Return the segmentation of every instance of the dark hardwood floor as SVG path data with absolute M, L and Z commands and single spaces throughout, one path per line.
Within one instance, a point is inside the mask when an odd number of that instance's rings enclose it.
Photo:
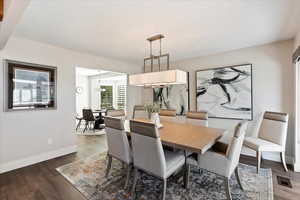
M 58 167 L 76 160 L 86 158 L 86 157 L 95 153 L 104 151 L 107 149 L 105 136 L 78 136 L 78 152 L 76 153 L 53 159 L 31 166 L 23 168 L 6 173 L 0 175 L 0 200 L 85 200 L 84 196 L 78 191 L 63 177 L 55 170 Z M 283 199 L 281 200 L 290 199 L 300 199 L 300 173 L 290 172 L 285 173 L 280 163 L 264 160 L 262 163 L 262 167 L 267 168 L 272 168 L 273 175 L 274 195 L 274 200 Z M 278 185 L 277 182 L 277 175 L 288 177 L 291 179 L 293 187 L 292 189 Z M 254 158 L 242 156 L 240 162 L 251 165 L 255 165 L 256 162 Z

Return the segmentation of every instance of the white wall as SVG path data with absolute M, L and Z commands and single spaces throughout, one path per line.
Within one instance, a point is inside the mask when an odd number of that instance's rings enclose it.
M 191 110 L 196 110 L 195 99 L 195 70 L 204 69 L 238 64 L 251 63 L 253 64 L 253 95 L 254 121 L 250 123 L 247 135 L 257 134 L 257 130 L 260 120 L 260 116 L 264 110 L 286 112 L 290 114 L 290 119 L 287 143 L 287 156 L 293 156 L 294 126 L 294 82 L 293 65 L 292 67 L 291 57 L 293 49 L 293 40 L 280 42 L 261 46 L 242 49 L 219 54 L 215 55 L 185 60 L 180 62 L 172 63 L 172 68 L 178 68 L 190 72 L 190 100 Z M 210 119 L 209 122 L 210 126 L 230 129 L 238 122 L 234 120 L 216 119 Z M 268 159 L 279 160 L 279 155 L 269 154 L 264 154 L 263 156 Z M 292 162 L 290 157 L 288 161 Z
M 300 27 L 299 30 L 295 38 L 294 45 L 294 49 L 296 49 L 300 44 Z
M 80 93 L 76 93 L 76 112 L 78 115 L 82 115 L 82 109 L 84 108 L 88 108 L 90 107 L 89 100 L 89 81 L 88 76 L 77 74 L 76 75 L 76 87 L 78 87 L 82 88 L 82 92 Z
M 3 112 L 3 67 L 0 68 L 0 82 L 1 86 L 0 97 L 0 172 L 6 171 L 63 154 L 73 152 L 76 144 L 74 132 L 75 124 L 74 116 L 76 112 L 75 97 L 75 66 L 93 66 L 98 69 L 128 73 L 135 73 L 143 71 L 141 67 L 100 57 L 96 57 L 41 43 L 21 38 L 11 37 L 5 48 L 0 53 L 0 59 L 11 59 L 26 62 L 56 66 L 58 67 L 58 73 L 57 110 L 39 111 L 29 111 Z M 141 89 L 129 87 L 128 92 L 128 96 L 133 96 L 136 98 L 130 98 L 128 108 L 131 112 L 134 104 L 141 104 Z M 53 139 L 53 145 L 48 144 L 49 139 Z

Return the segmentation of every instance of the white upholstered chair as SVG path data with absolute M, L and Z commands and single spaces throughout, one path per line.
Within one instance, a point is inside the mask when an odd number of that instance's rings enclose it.
M 122 163 L 127 165 L 127 174 L 126 178 L 125 187 L 126 188 L 128 184 L 130 173 L 130 171 L 132 167 L 132 153 L 131 149 L 126 132 L 124 131 L 124 127 L 123 120 L 118 118 L 106 117 L 104 118 L 105 124 L 105 128 L 107 136 L 108 152 L 108 161 L 106 173 L 106 177 L 108 177 L 109 172 L 111 168 L 112 160 L 112 158 L 114 158 L 122 162 Z
M 206 112 L 187 112 L 186 115 L 186 123 L 194 125 L 197 125 L 208 126 L 208 113 Z
M 135 105 L 133 111 L 133 117 L 131 118 L 136 119 L 141 118 L 146 119 L 148 118 L 148 114 L 145 110 L 143 105 Z
M 161 121 L 165 121 L 176 122 L 177 118 L 176 117 L 176 110 L 172 109 L 161 109 L 159 113 L 160 119 Z
M 244 143 L 245 146 L 256 151 L 257 153 L 257 173 L 259 172 L 261 160 L 261 152 L 280 152 L 283 166 L 286 171 L 288 171 L 285 160 L 285 149 L 287 133 L 288 123 L 288 114 L 284 113 L 270 112 L 266 111 L 264 115 L 260 128 L 258 135 L 258 137 L 246 137 Z
M 132 194 L 134 195 L 136 185 L 140 171 L 145 172 L 159 178 L 163 180 L 163 188 L 162 199 L 164 200 L 166 195 L 167 178 L 175 172 L 184 166 L 185 162 L 185 158 L 183 154 L 179 152 L 164 151 L 162 145 L 158 128 L 152 123 L 147 123 L 130 120 L 130 126 L 132 141 L 133 156 L 134 172 L 134 178 L 132 190 Z
M 189 175 L 190 165 L 195 165 L 201 168 L 217 174 L 223 176 L 225 182 L 226 188 L 226 193 L 227 199 L 231 199 L 231 195 L 230 191 L 229 180 L 233 172 L 235 172 L 236 177 L 241 188 L 243 191 L 243 188 L 239 176 L 238 171 L 238 167 L 240 155 L 244 139 L 247 126 L 247 121 L 242 121 L 235 127 L 235 131 L 230 144 L 229 145 L 218 143 L 214 144 L 217 146 L 221 145 L 221 147 L 212 148 L 218 151 L 210 150 L 203 154 L 198 154 L 197 158 L 191 157 L 187 158 L 188 170 L 188 177 Z

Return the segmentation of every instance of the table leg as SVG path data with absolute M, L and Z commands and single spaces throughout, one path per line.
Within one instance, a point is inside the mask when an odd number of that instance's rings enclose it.
M 189 179 L 190 171 L 190 167 L 187 163 L 187 157 L 188 157 L 187 155 L 187 151 L 184 151 L 185 159 L 185 165 L 184 169 L 185 167 L 184 178 L 184 188 L 187 189 L 188 189 L 189 185 Z
M 104 124 L 104 117 L 102 112 L 99 112 L 99 129 L 103 129 L 104 128 L 100 125 Z

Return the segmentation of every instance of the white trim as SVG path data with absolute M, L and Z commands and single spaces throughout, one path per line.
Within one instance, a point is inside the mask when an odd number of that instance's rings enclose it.
M 300 137 L 299 133 L 300 123 L 300 90 L 299 86 L 300 82 L 300 72 L 299 68 L 300 66 L 299 62 L 297 62 L 294 67 L 295 76 L 294 77 L 295 83 L 294 81 L 295 87 L 295 123 L 294 142 L 294 153 L 295 157 L 294 166 L 294 171 L 299 172 L 300 172 L 300 147 L 299 149 L 300 143 Z
M 0 164 L 0 174 L 6 172 L 14 170 L 20 168 L 35 164 L 41 162 L 58 157 L 72 153 L 77 152 L 77 146 L 75 145 L 73 146 L 71 146 L 64 148 L 39 154 L 39 155 L 32 156 L 25 158 L 8 162 L 6 163 Z
M 294 167 L 294 171 L 296 172 L 300 172 L 300 163 L 295 163 L 293 167 Z

